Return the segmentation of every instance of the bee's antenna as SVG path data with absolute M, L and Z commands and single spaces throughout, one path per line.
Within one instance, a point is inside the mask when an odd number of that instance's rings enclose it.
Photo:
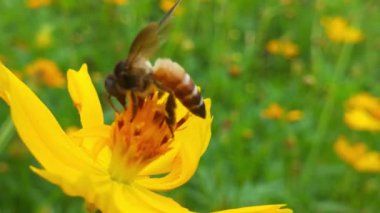
M 172 7 L 165 15 L 160 21 L 159 24 L 159 30 L 163 29 L 162 28 L 168 21 L 172 16 L 172 15 L 177 7 L 180 3 L 183 0 L 177 0 L 175 4 Z

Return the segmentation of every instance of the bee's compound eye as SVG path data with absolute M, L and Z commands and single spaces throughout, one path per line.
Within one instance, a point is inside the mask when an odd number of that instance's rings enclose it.
M 119 77 L 124 70 L 125 69 L 125 65 L 126 65 L 124 61 L 119 61 L 121 62 L 118 62 L 114 68 L 114 72 L 117 77 Z
M 109 94 L 114 96 L 118 93 L 117 88 L 117 80 L 115 76 L 113 75 L 108 75 L 104 83 L 106 89 Z

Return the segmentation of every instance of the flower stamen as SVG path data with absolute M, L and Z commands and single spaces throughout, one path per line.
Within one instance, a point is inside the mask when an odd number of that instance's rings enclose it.
M 164 97 L 161 98 L 157 93 L 147 97 L 142 101 L 140 102 L 136 113 L 134 114 L 131 106 L 127 107 L 125 111 L 117 114 L 113 126 L 113 131 L 111 139 L 110 148 L 112 153 L 112 157 L 110 165 L 110 173 L 113 179 L 123 182 L 129 182 L 133 180 L 143 168 L 156 159 L 170 150 L 169 147 L 173 138 L 172 128 L 167 122 L 166 109 L 165 111 L 166 101 L 162 101 Z M 182 125 L 186 120 L 181 119 L 174 127 L 178 124 Z

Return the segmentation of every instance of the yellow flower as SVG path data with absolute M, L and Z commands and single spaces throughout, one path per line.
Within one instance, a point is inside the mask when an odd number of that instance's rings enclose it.
M 377 98 L 372 96 L 367 93 L 361 93 L 352 97 L 347 101 L 346 106 L 346 110 L 344 118 L 347 125 L 351 128 L 355 130 L 378 131 L 380 130 L 380 100 Z
M 299 50 L 297 45 L 292 42 L 288 40 L 285 40 L 282 44 L 282 53 L 284 57 L 289 58 L 289 59 L 294 57 L 298 55 L 299 54 Z
M 65 80 L 61 72 L 57 66 L 53 61 L 46 59 L 39 59 L 34 62 L 26 67 L 26 71 L 29 76 L 38 83 L 41 83 L 46 85 L 50 87 L 64 87 L 65 83 Z
M 281 50 L 281 45 L 279 40 L 272 40 L 268 42 L 266 46 L 266 49 L 269 53 L 274 54 L 280 54 Z
M 49 25 L 43 25 L 39 30 L 36 35 L 35 38 L 35 42 L 38 48 L 44 48 L 50 46 L 52 42 L 52 35 L 51 37 L 52 31 L 52 27 Z
M 278 103 L 273 103 L 267 107 L 262 113 L 263 117 L 269 119 L 277 119 L 277 120 L 281 119 L 285 119 L 286 121 L 293 122 L 298 121 L 302 119 L 303 115 L 302 111 L 298 110 L 293 110 L 287 111 L 281 107 Z
M 281 40 L 272 40 L 268 42 L 266 46 L 266 50 L 270 53 L 276 55 L 280 55 L 286 58 L 290 59 L 296 57 L 299 53 L 299 49 L 297 45 L 289 40 L 285 39 Z
M 112 4 L 114 4 L 120 6 L 125 4 L 129 1 L 125 0 L 105 0 L 105 2 Z
M 160 2 L 160 6 L 161 10 L 165 11 L 163 12 L 168 12 L 172 7 L 175 4 L 176 0 L 161 0 Z M 181 5 L 178 5 L 177 9 L 173 12 L 175 13 L 173 14 L 180 15 L 183 13 L 183 9 Z
M 363 36 L 360 30 L 359 29 L 348 25 L 348 23 L 344 18 L 340 17 L 325 17 L 321 19 L 321 23 L 324 28 L 329 39 L 334 42 L 341 43 L 339 42 L 350 43 L 357 43 L 363 40 Z
M 232 66 L 231 64 L 228 71 L 230 76 L 233 77 L 237 77 L 241 75 L 242 71 L 240 66 L 236 64 L 232 64 Z
M 339 137 L 336 142 L 334 146 L 336 152 L 341 159 L 345 161 L 352 166 L 358 171 L 363 172 L 380 172 L 380 153 L 373 151 L 368 151 L 367 146 L 363 143 L 356 143 L 351 145 L 344 137 Z
M 263 111 L 263 115 L 265 118 L 272 119 L 278 119 L 282 118 L 284 110 L 283 109 L 278 103 L 273 103 Z
M 27 2 L 27 6 L 31 9 L 36 9 L 41 7 L 46 6 L 51 4 L 51 0 L 28 0 Z
M 65 193 L 71 196 L 79 196 L 84 198 L 88 206 L 106 212 L 191 212 L 171 199 L 153 192 L 170 190 L 180 186 L 188 181 L 194 173 L 201 157 L 207 148 L 211 135 L 211 129 L 210 100 L 205 100 L 207 111 L 206 119 L 199 118 L 188 113 L 187 109 L 177 102 L 176 115 L 178 119 L 172 130 L 166 125 L 165 100 L 155 95 L 146 98 L 133 119 L 130 107 L 120 113 L 116 113 L 115 120 L 111 125 L 104 124 L 102 109 L 94 87 L 88 74 L 87 66 L 83 65 L 79 71 L 68 70 L 68 87 L 71 98 L 79 112 L 82 128 L 71 136 L 67 135 L 62 129 L 52 114 L 30 89 L 17 78 L 4 66 L 0 63 L 0 95 L 10 107 L 11 116 L 15 126 L 22 140 L 41 165 L 42 169 L 32 167 L 33 171 L 49 181 L 61 187 Z M 220 212 L 277 212 L 290 213 L 290 209 L 281 209 L 284 205 L 270 205 L 266 206 L 248 207 Z
M 287 112 L 286 116 L 286 120 L 291 121 L 289 122 L 293 122 L 298 121 L 302 119 L 303 115 L 302 111 L 298 110 L 292 110 L 288 112 Z

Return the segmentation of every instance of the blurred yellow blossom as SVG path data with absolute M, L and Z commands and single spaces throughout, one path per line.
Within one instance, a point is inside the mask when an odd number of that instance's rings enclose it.
M 280 39 L 275 39 L 270 41 L 269 41 L 266 46 L 266 50 L 270 53 L 276 55 L 280 55 L 288 59 L 296 57 L 299 53 L 299 49 L 297 45 L 291 41 L 287 39 L 283 39 L 279 40 Z
M 230 66 L 228 71 L 230 76 L 232 77 L 236 77 L 240 76 L 242 72 L 240 66 L 236 64 L 233 64 Z
M 291 122 L 295 122 L 301 120 L 303 116 L 303 114 L 301 110 L 293 110 L 287 111 L 281 107 L 278 103 L 273 103 L 267 107 L 262 113 L 262 115 L 264 118 L 271 119 L 275 119 L 279 120 L 280 119 L 284 119 L 287 121 Z
M 160 2 L 160 6 L 161 10 L 165 11 L 163 12 L 168 12 L 172 7 L 175 4 L 176 0 L 161 0 Z M 181 15 L 183 12 L 183 7 L 180 5 L 179 4 L 177 8 L 174 12 L 175 15 Z
M 125 4 L 129 1 L 125 0 L 105 0 L 105 2 L 112 4 L 114 4 L 120 6 Z
M 303 112 L 299 110 L 292 110 L 288 112 L 287 112 L 286 116 L 286 120 L 291 121 L 289 122 L 293 122 L 301 120 L 303 116 Z
M 194 48 L 194 43 L 191 39 L 187 38 L 186 38 L 182 40 L 181 44 L 181 48 L 185 51 L 192 51 Z
M 46 6 L 51 4 L 51 0 L 27 0 L 27 6 L 31 9 L 36 9 L 41 7 Z
M 34 62 L 30 64 L 26 67 L 26 71 L 29 76 L 38 83 L 41 83 L 46 85 L 50 87 L 64 87 L 65 83 L 65 79 L 63 75 L 58 67 L 53 61 L 46 59 L 39 59 Z
M 329 39 L 334 42 L 341 43 L 339 42 L 352 43 L 357 43 L 363 40 L 363 36 L 362 33 L 359 29 L 352 26 L 349 26 L 348 22 L 342 17 L 337 17 L 325 17 L 321 19 L 321 23 L 324 28 Z
M 43 25 L 36 34 L 35 36 L 35 40 L 36 46 L 40 48 L 44 48 L 50 46 L 52 42 L 52 26 L 48 25 Z
M 362 92 L 350 98 L 346 103 L 346 109 L 344 119 L 347 125 L 352 129 L 356 130 L 375 131 L 380 131 L 380 100 L 376 97 L 370 95 L 370 94 Z
M 369 151 L 365 144 L 360 142 L 352 144 L 349 143 L 346 138 L 341 136 L 337 140 L 334 145 L 335 151 L 340 158 L 352 166 L 358 171 L 363 172 L 380 172 L 380 153 L 373 151 Z
M 271 105 L 264 110 L 262 114 L 265 118 L 272 119 L 280 119 L 283 115 L 283 111 L 284 111 L 282 107 L 277 103 L 272 103 Z

